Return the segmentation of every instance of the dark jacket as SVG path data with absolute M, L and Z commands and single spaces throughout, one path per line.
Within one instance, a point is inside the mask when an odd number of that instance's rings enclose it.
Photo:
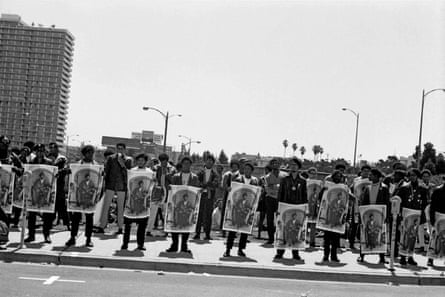
M 187 185 L 196 187 L 200 187 L 200 182 L 197 175 L 191 172 L 190 173 L 190 174 Z M 173 176 L 171 179 L 171 184 L 174 185 L 182 185 L 182 174 L 181 172 L 173 175 Z
M 131 169 L 132 163 L 132 159 L 127 157 L 124 159 L 118 156 L 117 154 L 110 155 L 106 161 L 104 170 L 105 176 L 105 190 L 122 191 L 127 191 L 127 170 Z
M 380 183 L 380 184 L 375 204 L 378 205 L 386 205 L 386 219 L 389 220 L 391 216 L 391 212 L 390 207 L 391 206 L 390 199 L 389 189 L 387 185 L 383 183 Z M 363 195 L 362 206 L 369 205 L 371 205 L 370 200 L 370 195 L 371 185 L 370 185 L 365 188 Z
M 259 186 L 260 184 L 259 180 L 256 177 L 252 176 L 251 177 L 249 185 L 250 183 L 250 185 Z M 234 182 L 238 182 L 243 184 L 245 183 L 245 179 L 244 175 L 239 175 L 241 176 L 237 176 L 237 178 L 235 178 Z
M 431 197 L 430 214 L 430 221 L 433 226 L 434 226 L 435 222 L 435 212 L 439 212 L 445 214 L 445 185 L 443 185 L 436 189 L 435 189 Z
M 425 187 L 421 186 L 420 187 L 418 183 L 414 184 L 410 183 L 404 185 L 396 190 L 395 194 L 401 198 L 401 208 L 408 208 L 416 210 L 421 210 L 421 218 L 420 225 L 426 222 L 425 214 L 424 211 L 427 205 L 428 198 L 429 192 Z
M 214 197 L 216 189 L 218 186 L 218 175 L 212 167 L 209 178 L 207 182 L 205 182 L 205 169 L 200 170 L 197 175 L 200 183 L 200 186 L 204 189 L 208 191 L 209 197 Z
M 298 175 L 295 180 L 290 173 L 289 175 L 285 177 L 281 180 L 280 185 L 278 192 L 278 201 L 290 204 L 303 204 L 308 202 L 307 197 L 306 181 Z

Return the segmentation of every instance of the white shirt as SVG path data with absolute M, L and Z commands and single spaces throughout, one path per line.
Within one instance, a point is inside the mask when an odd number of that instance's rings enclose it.
M 248 178 L 244 176 L 244 184 L 250 184 L 251 178 Z
M 136 166 L 131 169 L 131 171 L 144 171 L 149 173 L 150 179 L 153 179 L 154 177 L 154 173 L 150 168 L 146 167 L 140 168 Z
M 182 173 L 182 184 L 184 185 L 188 185 L 188 182 L 190 177 L 190 173 Z
M 207 183 L 209 181 L 211 173 L 211 169 L 209 169 L 205 168 L 205 183 Z

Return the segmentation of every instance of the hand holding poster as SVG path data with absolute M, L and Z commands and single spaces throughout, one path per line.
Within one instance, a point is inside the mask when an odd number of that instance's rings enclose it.
M 24 197 L 27 207 L 27 211 L 32 212 L 39 212 L 54 213 L 55 207 L 56 179 L 57 167 L 48 165 L 30 164 L 25 164 L 23 180 L 24 192 Z
M 97 204 L 100 199 L 103 179 L 103 165 L 83 164 L 70 164 L 71 174 L 69 180 L 69 188 L 67 209 L 71 212 L 92 213 L 96 211 Z
M 324 191 L 320 206 L 316 227 L 321 230 L 329 231 L 338 233 L 342 234 L 345 233 L 345 224 L 349 201 L 349 190 L 347 186 L 343 184 L 336 184 L 330 183 L 325 191 Z
M 386 253 L 387 246 L 386 243 L 386 205 L 367 205 L 365 206 L 361 206 L 359 207 L 361 222 L 361 231 L 360 235 L 361 253 L 364 254 L 375 254 Z
M 145 218 L 149 216 L 150 202 L 150 195 L 153 185 L 153 173 L 149 171 L 137 171 L 130 170 L 128 173 L 128 184 L 127 188 L 128 190 L 125 209 L 124 212 L 124 216 L 128 218 Z
M 306 236 L 306 213 L 308 206 L 308 204 L 293 205 L 280 202 L 278 208 L 276 219 L 276 223 L 277 229 L 275 233 L 275 247 L 278 249 L 283 249 L 302 250 L 306 248 L 305 238 Z
M 164 231 L 169 232 L 190 233 L 195 231 L 198 217 L 201 193 L 201 189 L 193 186 L 177 185 L 171 185 L 171 189 L 168 194 L 166 213 Z
M 8 214 L 12 213 L 13 198 L 14 186 L 14 181 L 15 175 L 12 170 L 13 166 L 9 165 L 1 165 L 0 168 L 0 206 L 4 211 L 4 212 Z
M 418 232 L 418 228 L 420 220 L 421 210 L 415 210 L 406 208 L 402 208 L 402 221 L 400 227 L 400 235 L 399 250 L 399 254 L 403 256 L 411 256 L 414 254 L 414 250 Z
M 445 259 L 445 214 L 437 212 L 435 212 L 435 223 L 432 229 L 431 234 L 431 240 L 430 240 L 427 254 L 428 258 L 439 259 Z
M 308 211 L 308 218 L 307 222 L 312 223 L 316 222 L 317 220 L 318 213 L 319 209 L 319 195 L 321 191 L 322 187 L 322 181 L 318 180 L 310 179 L 308 179 L 306 183 L 307 185 L 307 189 Z
M 231 190 L 228 195 L 223 224 L 223 230 L 251 234 L 253 227 L 255 214 L 261 194 L 261 187 L 251 185 L 234 182 L 231 185 Z

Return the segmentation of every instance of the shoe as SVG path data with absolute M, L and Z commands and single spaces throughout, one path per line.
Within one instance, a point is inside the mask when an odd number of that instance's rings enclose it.
M 71 237 L 65 244 L 66 247 L 74 246 L 76 244 L 75 239 Z
M 44 241 L 45 243 L 50 244 L 52 243 L 50 236 L 45 236 Z
M 210 236 L 206 236 L 204 240 L 210 240 L 208 241 L 213 240 Z
M 301 256 L 300 256 L 296 254 L 294 254 L 293 257 L 294 260 L 301 261 L 302 260 Z
M 147 231 L 146 234 L 146 236 L 152 237 L 153 236 L 150 231 Z
M 381 258 L 380 256 L 379 263 L 380 264 L 388 264 L 388 261 L 386 261 L 384 256 L 382 256 Z
M 191 254 L 191 250 L 190 250 L 186 248 L 182 249 L 181 248 L 181 252 Z
M 419 264 L 411 257 L 409 257 L 407 263 L 410 265 L 416 266 Z
M 193 240 L 200 240 L 200 236 L 201 235 L 197 234 L 193 237 Z
M 315 248 L 316 246 L 316 244 L 314 243 L 310 243 L 310 245 L 308 245 L 312 248 Z
M 115 235 L 119 235 L 123 234 L 123 229 L 121 228 L 119 228 L 117 232 L 116 231 Z
M 357 262 L 362 263 L 364 262 L 364 257 L 363 256 L 359 256 L 357 259 Z
M 265 243 L 268 244 L 272 244 L 275 242 L 273 240 L 269 240 Z
M 128 245 L 126 244 L 124 244 L 121 246 L 121 250 L 127 250 L 128 249 Z
M 29 243 L 35 241 L 35 237 L 33 236 L 28 236 L 24 241 L 25 243 Z
M 327 257 L 323 257 L 322 262 L 329 262 L 329 258 Z
M 95 233 L 104 234 L 105 232 L 104 228 L 99 227 L 94 231 Z
M 246 255 L 242 250 L 238 250 L 238 254 L 237 252 L 238 256 L 242 257 L 246 257 Z
M 94 245 L 91 240 L 90 238 L 87 238 L 85 245 L 87 247 L 94 247 Z
M 172 247 L 171 247 L 165 251 L 168 253 L 175 252 L 177 252 L 177 247 L 176 249 Z
M 428 258 L 427 265 L 428 266 L 433 267 L 434 265 L 434 261 L 433 263 L 434 260 L 430 258 L 429 260 Z
M 403 266 L 407 265 L 406 258 L 405 257 L 401 257 L 399 261 L 400 265 L 404 265 Z
M 333 258 L 331 256 L 331 261 L 334 262 L 335 262 L 339 263 L 340 261 L 337 257 Z
M 277 254 L 274 256 L 274 260 L 279 260 L 283 259 L 283 256 L 279 254 Z
M 137 249 L 142 251 L 146 251 L 146 248 L 143 246 L 138 246 Z
M 231 255 L 230 254 L 230 250 L 226 250 L 224 254 L 223 253 L 223 257 L 230 257 Z

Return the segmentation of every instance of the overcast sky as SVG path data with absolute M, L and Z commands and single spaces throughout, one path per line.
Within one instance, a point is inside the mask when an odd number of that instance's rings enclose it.
M 80 134 L 77 139 L 99 144 L 102 135 L 129 137 L 132 131 L 153 130 L 162 134 L 164 122 L 158 112 L 142 112 L 142 105 L 154 106 L 164 111 L 183 114 L 182 118 L 170 118 L 168 144 L 180 149 L 179 133 L 203 142 L 199 145 L 193 144 L 192 151 L 202 152 L 207 149 L 216 153 L 223 149 L 230 154 L 237 152 L 266 155 L 283 155 L 282 139 L 287 139 L 309 149 L 305 156 L 312 158 L 311 147 L 319 143 L 330 158 L 344 157 L 351 160 L 353 156 L 355 118 L 352 113 L 341 111 L 344 106 L 360 113 L 358 154 L 364 159 L 377 160 L 393 154 L 406 156 L 413 153 L 418 137 L 422 89 L 445 88 L 445 1 L 194 1 L 102 0 L 44 1 L 0 0 L 0 12 L 19 14 L 25 22 L 66 28 L 76 37 L 67 134 Z M 428 96 L 425 107 L 424 142 L 431 140 L 440 151 L 445 151 L 445 93 L 437 92 Z

